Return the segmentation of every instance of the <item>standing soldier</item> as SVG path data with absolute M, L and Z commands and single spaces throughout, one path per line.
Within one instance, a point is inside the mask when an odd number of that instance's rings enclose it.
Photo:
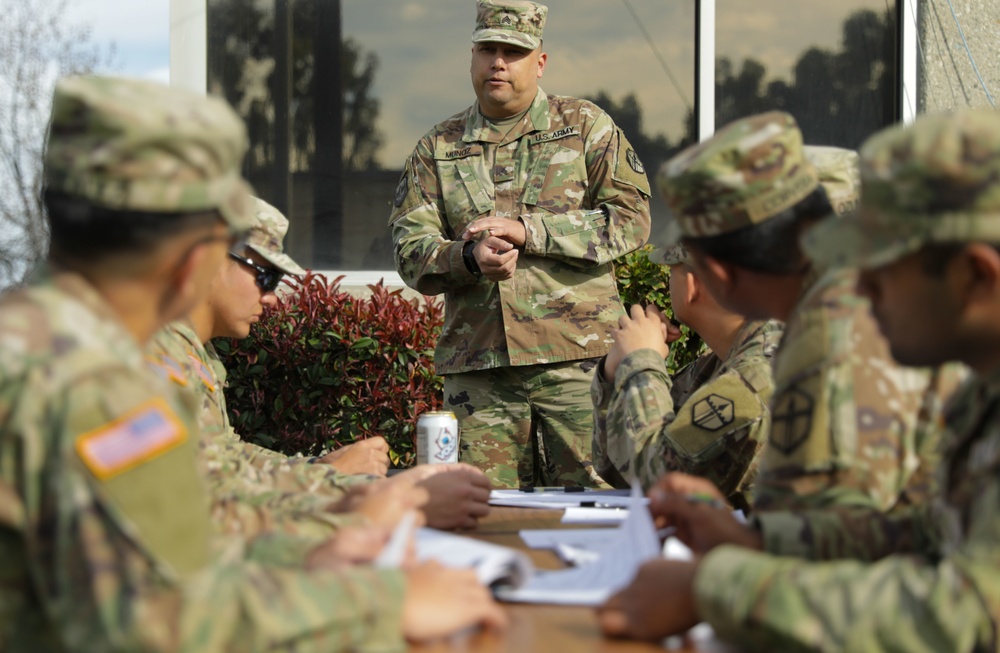
M 601 484 L 589 459 L 593 419 L 589 391 L 596 359 L 608 353 L 609 332 L 623 312 L 612 271 L 612 261 L 643 245 L 649 233 L 648 184 L 644 168 L 621 130 L 594 104 L 574 98 L 548 95 L 537 86 L 548 60 L 541 48 L 547 8 L 534 2 L 479 0 L 473 41 L 471 75 L 478 103 L 430 129 L 408 159 L 395 196 L 390 220 L 398 272 L 407 284 L 424 294 L 445 294 L 445 324 L 435 352 L 435 369 L 445 377 L 445 406 L 456 413 L 461 427 L 461 459 L 482 468 L 497 486 Z
M 0 298 L 0 630 L 0 650 L 59 651 L 381 650 L 403 646 L 403 638 L 428 639 L 477 623 L 501 623 L 504 617 L 471 573 L 423 567 L 406 572 L 349 566 L 338 550 L 312 540 L 276 536 L 249 543 L 212 538 L 206 498 L 195 460 L 200 433 L 191 407 L 172 401 L 168 386 L 145 364 L 142 347 L 159 327 L 187 312 L 200 298 L 233 242 L 248 227 L 253 204 L 238 170 L 248 142 L 242 122 L 223 102 L 136 80 L 76 76 L 56 84 L 45 157 L 45 199 L 51 234 L 49 262 L 28 287 Z
M 661 560 L 643 567 L 630 588 L 613 598 L 600 616 L 606 633 L 655 639 L 684 630 L 703 618 L 722 636 L 752 650 L 824 650 L 984 651 L 997 649 L 1000 626 L 1000 560 L 997 555 L 1000 532 L 1000 208 L 1000 117 L 993 111 L 967 110 L 951 115 L 925 115 L 909 126 L 890 127 L 867 140 L 861 151 L 862 195 L 860 213 L 851 219 L 827 221 L 807 236 L 807 248 L 814 259 L 828 264 L 861 266 L 860 290 L 869 297 L 880 330 L 897 360 L 907 365 L 936 366 L 959 360 L 972 368 L 976 376 L 955 397 L 946 413 L 945 457 L 937 472 L 941 483 L 934 502 L 923 508 L 930 518 L 925 523 L 936 528 L 936 547 L 927 557 L 892 555 L 877 563 L 838 562 L 821 565 L 723 546 L 692 564 Z M 881 525 L 889 532 L 901 526 L 886 518 Z

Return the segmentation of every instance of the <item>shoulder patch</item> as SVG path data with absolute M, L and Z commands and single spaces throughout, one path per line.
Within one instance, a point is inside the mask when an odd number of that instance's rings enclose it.
M 98 479 L 105 480 L 152 459 L 184 442 L 188 435 L 187 429 L 168 406 L 163 399 L 157 398 L 143 404 L 121 417 L 103 426 L 88 432 L 78 437 L 75 446 L 77 452 L 83 462 Z
M 211 371 L 195 354 L 189 352 L 188 356 L 194 371 L 207 389 L 213 393 L 216 391 L 216 384 Z
M 649 196 L 651 191 L 645 168 L 638 156 L 620 129 L 616 129 L 615 138 L 613 142 L 615 148 L 614 157 L 613 180 L 630 185 L 641 191 L 644 195 Z
M 395 191 L 394 198 L 394 206 L 398 208 L 402 205 L 408 191 L 408 180 L 407 171 L 404 170 Z
M 786 455 L 792 454 L 804 443 L 811 433 L 815 408 L 815 400 L 808 392 L 796 387 L 792 387 L 776 397 L 773 405 L 771 417 L 771 430 L 769 436 L 769 444 Z
M 181 365 L 175 360 L 167 354 L 147 355 L 146 360 L 150 368 L 164 379 L 172 382 L 182 387 L 187 386 L 187 378 Z
M 667 446 L 683 458 L 697 462 L 704 462 L 718 456 L 732 439 L 726 436 L 738 433 L 765 418 L 766 410 L 763 400 L 734 372 L 729 372 L 710 381 L 694 392 L 684 405 L 677 410 L 676 419 L 667 427 L 666 436 L 669 442 Z

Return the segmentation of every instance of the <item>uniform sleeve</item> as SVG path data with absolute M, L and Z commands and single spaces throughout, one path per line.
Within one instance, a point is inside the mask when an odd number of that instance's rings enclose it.
M 59 642 L 58 646 L 26 649 L 182 651 L 194 653 L 287 650 L 304 652 L 401 650 L 405 645 L 399 628 L 405 578 L 398 572 L 353 567 L 339 571 L 308 572 L 256 563 L 240 539 L 224 544 L 212 535 L 195 461 L 196 426 L 157 397 L 141 394 L 142 378 L 117 374 L 72 383 L 71 401 L 36 405 L 7 427 L 0 450 L 0 484 L 15 490 L 23 509 L 16 516 L 3 513 L 1 578 L 15 571 L 27 587 L 10 606 L 26 618 L 9 620 L 3 627 L 13 642 Z M 281 544 L 293 553 L 302 549 L 288 538 Z M 129 433 L 129 447 L 111 446 Z
M 767 422 L 767 410 L 763 400 L 735 370 L 730 370 L 706 381 L 692 391 L 682 406 L 675 406 L 671 391 L 674 383 L 668 375 L 664 362 L 653 350 L 642 350 L 625 357 L 616 373 L 615 390 L 607 411 L 607 454 L 619 470 L 634 463 L 639 479 L 647 489 L 666 472 L 679 471 L 708 478 L 741 510 L 749 507 L 748 487 L 754 476 Z
M 674 417 L 674 405 L 670 394 L 672 383 L 662 358 L 650 348 L 629 353 L 619 364 L 613 383 L 607 382 L 610 390 L 602 416 L 603 428 L 601 447 L 604 461 L 624 480 L 636 475 L 644 488 L 649 488 L 665 470 L 662 451 L 658 446 L 659 436 L 665 422 L 669 423 Z
M 991 559 L 972 547 L 934 564 L 922 558 L 895 555 L 873 564 L 846 561 L 819 565 L 789 558 L 778 558 L 729 546 L 715 549 L 700 563 L 695 590 L 699 613 L 721 637 L 754 650 L 809 651 L 904 651 L 921 652 L 995 650 L 995 610 L 993 615 L 972 580 L 977 578 L 996 579 L 996 555 Z M 995 538 L 987 547 L 996 549 Z
M 941 540 L 937 522 L 927 504 L 903 506 L 887 513 L 868 507 L 835 506 L 823 510 L 803 511 L 768 511 L 755 513 L 751 521 L 761 533 L 765 551 L 773 554 L 813 560 L 851 559 L 865 561 L 873 561 L 894 553 L 928 553 L 938 550 Z
M 477 283 L 479 279 L 465 266 L 462 254 L 464 244 L 448 225 L 445 207 L 433 155 L 425 138 L 420 142 L 406 163 L 395 193 L 390 222 L 397 271 L 408 286 L 426 295 L 437 295 L 459 287 Z
M 845 309 L 833 320 L 818 311 L 793 335 L 786 334 L 775 368 L 776 389 L 771 408 L 772 420 L 767 446 L 755 489 L 755 510 L 816 510 L 840 506 L 887 511 L 899 505 L 908 483 L 919 477 L 918 470 L 935 462 L 920 460 L 927 450 L 922 441 L 925 433 L 917 428 L 917 417 L 928 388 L 928 375 L 895 365 L 866 305 L 857 304 Z
M 606 377 L 604 373 L 604 365 L 607 357 L 603 357 L 596 367 L 591 384 L 591 397 L 594 408 L 594 429 L 592 435 L 592 449 L 591 454 L 594 467 L 603 480 L 613 487 L 620 488 L 628 488 L 628 483 L 615 466 L 608 453 L 609 444 L 609 431 L 607 420 L 609 405 L 614 392 L 614 386 Z M 618 433 L 617 429 L 610 432 Z M 614 424 L 613 428 L 618 429 Z
M 525 254 L 559 259 L 577 267 L 593 267 L 616 259 L 644 245 L 650 233 L 649 199 L 650 189 L 644 166 L 625 136 L 606 113 L 600 112 L 586 135 L 585 150 L 591 209 L 554 213 L 538 211 L 520 215 L 526 230 Z

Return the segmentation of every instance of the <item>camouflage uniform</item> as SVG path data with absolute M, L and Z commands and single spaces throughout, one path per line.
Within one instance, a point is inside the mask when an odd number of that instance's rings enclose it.
M 593 460 L 601 476 L 622 488 L 633 471 L 645 488 L 671 470 L 703 476 L 713 481 L 737 508 L 749 509 L 750 492 L 769 423 L 767 404 L 772 392 L 771 360 L 781 335 L 781 325 L 776 322 L 746 321 L 723 358 L 710 351 L 671 378 L 660 355 L 648 349 L 632 352 L 619 363 L 613 382 L 605 378 L 600 365 L 590 389 L 594 408 Z M 676 256 L 654 262 L 674 264 L 684 262 Z
M 195 461 L 198 430 L 192 407 L 175 403 L 166 384 L 146 366 L 141 348 L 110 305 L 81 274 L 59 269 L 36 277 L 31 286 L 0 299 L 0 649 L 14 651 L 89 651 L 384 650 L 403 647 L 398 625 L 405 583 L 401 573 L 362 568 L 304 573 L 286 566 L 298 562 L 314 540 L 273 536 L 246 550 L 241 541 L 212 538 L 206 498 Z M 250 209 L 238 168 L 247 145 L 244 129 L 236 115 L 221 102 L 141 81 L 85 77 L 63 79 L 56 85 L 46 155 L 46 187 L 107 207 L 171 214 L 218 210 L 232 228 L 245 228 Z
M 941 407 L 940 392 L 950 392 L 954 386 L 940 387 L 928 373 L 904 369 L 895 364 L 871 314 L 868 302 L 855 293 L 857 274 L 849 270 L 827 270 L 818 266 L 807 273 L 800 298 L 793 309 L 774 363 L 774 395 L 771 401 L 771 427 L 754 489 L 754 525 L 761 531 L 766 551 L 810 557 L 838 556 L 871 547 L 871 556 L 887 553 L 881 541 L 840 549 L 854 516 L 898 510 L 927 499 L 932 485 L 927 479 L 936 462 L 938 429 L 929 427 L 940 413 L 925 414 L 924 409 Z M 799 131 L 788 114 L 772 113 L 741 120 L 720 131 L 710 141 L 686 150 L 665 165 L 658 180 L 679 216 L 679 226 L 685 237 L 710 236 L 757 224 L 803 200 L 822 182 L 835 209 L 851 210 L 856 202 L 856 154 L 829 148 L 803 150 Z M 740 179 L 731 173 L 736 150 L 743 158 Z M 823 513 L 829 508 L 847 508 L 843 513 Z
M 296 464 L 306 459 L 293 459 L 242 441 L 229 425 L 222 382 L 216 375 L 215 357 L 201 344 L 192 328 L 185 322 L 173 322 L 157 333 L 147 350 L 147 356 L 179 391 L 200 407 L 197 416 L 201 432 L 199 444 L 199 462 L 205 476 L 210 497 L 213 524 L 224 533 L 249 536 L 276 529 L 300 535 L 329 536 L 333 530 L 346 523 L 357 521 L 354 517 L 331 514 L 337 500 L 343 498 L 342 475 L 327 465 Z
M 605 354 L 611 341 L 608 332 L 623 312 L 612 271 L 612 261 L 644 244 L 649 232 L 648 181 L 634 150 L 607 114 L 591 103 L 569 97 L 549 96 L 540 89 L 522 119 L 501 128 L 484 118 L 477 104 L 432 128 L 419 142 L 404 166 L 390 219 L 398 272 L 407 284 L 426 295 L 445 293 L 445 324 L 435 352 L 436 371 L 445 376 L 445 405 L 456 413 L 462 430 L 461 459 L 480 467 L 497 486 L 509 487 L 524 483 L 593 484 L 587 435 L 593 429 L 589 389 L 594 359 Z M 512 279 L 495 283 L 473 273 L 463 262 L 462 231 L 474 219 L 492 215 L 521 220 L 527 232 Z M 546 8 L 534 3 L 479 3 L 476 40 L 540 39 Z M 531 457 L 535 446 L 545 451 L 545 468 L 533 467 Z M 531 442 L 531 423 L 537 423 L 542 437 Z
M 717 548 L 702 560 L 695 582 L 699 612 L 724 637 L 756 650 L 880 650 L 941 651 L 996 650 L 1000 644 L 1000 586 L 998 578 L 1000 525 L 1000 372 L 994 370 L 962 388 L 946 412 L 945 457 L 938 470 L 940 491 L 928 522 L 940 525 L 942 541 L 930 557 L 892 556 L 872 565 L 847 562 L 818 565 L 726 547 Z M 955 115 L 922 116 L 911 126 L 890 128 L 872 137 L 862 148 L 862 208 L 856 219 L 821 224 L 806 240 L 811 255 L 827 262 L 879 267 L 933 242 L 998 242 L 1000 199 L 996 160 L 1000 159 L 1000 119 L 995 112 L 966 110 Z

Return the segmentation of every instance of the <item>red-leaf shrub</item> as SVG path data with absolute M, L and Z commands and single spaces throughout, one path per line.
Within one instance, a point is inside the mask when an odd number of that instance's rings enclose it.
M 218 339 L 215 344 L 228 371 L 227 403 L 234 428 L 243 439 L 289 454 L 317 455 L 325 450 L 376 435 L 384 435 L 390 446 L 395 466 L 410 466 L 415 460 L 415 420 L 420 413 L 442 407 L 442 379 L 434 373 L 433 350 L 443 323 L 443 306 L 429 297 L 421 301 L 404 299 L 400 290 L 390 291 L 380 284 L 370 286 L 371 297 L 359 298 L 340 290 L 341 276 L 331 282 L 311 272 L 299 282 L 289 281 L 290 291 L 254 325 L 248 338 L 241 340 Z

